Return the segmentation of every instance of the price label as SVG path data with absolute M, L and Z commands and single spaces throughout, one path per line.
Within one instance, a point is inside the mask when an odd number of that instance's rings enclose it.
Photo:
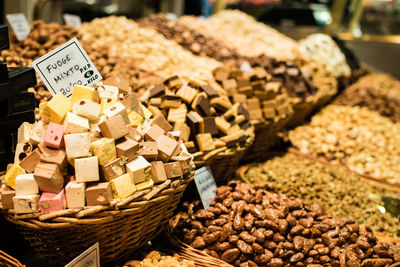
M 76 38 L 74 38 L 39 58 L 32 63 L 33 67 L 43 81 L 50 92 L 54 95 L 59 92 L 70 98 L 72 94 L 73 86 L 77 84 L 78 85 L 90 86 L 102 79 L 102 77 Z
M 13 14 L 7 14 L 6 17 L 12 28 L 15 34 L 17 39 L 20 41 L 22 41 L 26 39 L 30 32 L 30 27 L 26 17 L 25 14 L 21 13 L 17 13 Z
M 98 242 L 77 257 L 72 261 L 66 265 L 64 266 L 67 267 L 99 267 L 100 265 L 99 243 Z
M 66 13 L 63 16 L 65 23 L 70 25 L 78 29 L 81 25 L 82 24 L 80 16 Z
M 216 193 L 216 189 L 217 187 L 211 171 L 210 167 L 206 166 L 195 171 L 195 175 L 194 180 L 202 202 L 204 209 L 208 209 L 211 201 L 214 197 Z

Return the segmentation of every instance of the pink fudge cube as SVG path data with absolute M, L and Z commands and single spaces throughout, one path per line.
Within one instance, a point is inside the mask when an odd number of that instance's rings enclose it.
M 51 122 L 50 122 L 47 129 L 44 140 L 44 145 L 50 147 L 58 149 L 60 149 L 62 145 L 63 138 L 64 132 L 64 128 L 62 125 Z
M 65 209 L 66 204 L 66 200 L 64 192 L 64 190 L 61 191 L 61 192 L 57 194 L 53 193 L 45 192 L 41 195 L 41 197 L 39 201 L 39 208 L 42 214 L 43 213 L 58 211 Z

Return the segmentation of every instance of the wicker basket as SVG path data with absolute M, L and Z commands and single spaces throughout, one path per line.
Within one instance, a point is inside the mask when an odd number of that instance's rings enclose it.
M 12 224 L 13 222 L 38 253 L 48 258 L 49 262 L 52 266 L 59 266 L 64 264 L 80 254 L 98 241 L 100 245 L 101 265 L 114 265 L 124 263 L 135 250 L 140 248 L 163 230 L 163 226 L 172 216 L 189 182 L 193 180 L 194 170 L 181 179 L 169 180 L 153 188 L 138 192 L 127 198 L 118 201 L 109 206 L 96 206 L 83 209 L 71 209 L 43 214 L 22 215 L 18 216 L 9 211 L 6 217 Z
M 233 177 L 236 170 L 240 162 L 246 151 L 250 148 L 253 143 L 254 139 L 254 134 L 252 134 L 247 140 L 246 144 L 242 147 L 228 148 L 225 146 L 214 150 L 206 154 L 200 154 L 196 158 L 196 153 L 192 155 L 195 157 L 194 161 L 196 168 L 200 168 L 204 166 L 208 166 L 211 168 L 213 176 L 217 185 L 224 185 Z
M 0 250 L 0 267 L 23 267 L 25 266 L 16 259 L 11 256 Z

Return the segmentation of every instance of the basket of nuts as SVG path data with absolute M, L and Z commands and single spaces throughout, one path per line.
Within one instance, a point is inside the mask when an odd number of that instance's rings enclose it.
M 232 176 L 242 157 L 254 139 L 254 132 L 249 120 L 249 113 L 246 107 L 240 103 L 232 103 L 224 91 L 216 84 L 199 83 L 194 81 L 186 81 L 178 76 L 174 76 L 169 78 L 162 83 L 149 88 L 140 98 L 155 118 L 168 118 L 161 123 L 170 130 L 181 132 L 180 138 L 193 156 L 197 168 L 208 165 L 211 169 L 217 184 L 223 184 Z
M 158 117 L 152 118 L 152 114 L 140 103 L 136 95 L 128 92 L 130 88 L 121 88 L 129 82 L 111 78 L 93 87 L 75 85 L 70 99 L 60 93 L 53 96 L 51 100 L 41 105 L 41 120 L 35 124 L 23 123 L 18 131 L 18 141 L 14 163 L 10 165 L 4 177 L 5 185 L 0 188 L 0 206 L 6 218 L 17 227 L 38 253 L 46 256 L 52 266 L 63 265 L 95 243 L 99 241 L 102 264 L 114 265 L 123 263 L 131 253 L 153 238 L 163 229 L 163 225 L 171 218 L 187 185 L 194 178 L 194 166 L 192 158 L 177 133 L 165 128 L 164 118 Z
M 400 262 L 400 243 L 380 242 L 368 227 L 364 230 L 351 218 L 336 218 L 325 213 L 319 205 L 307 203 L 299 199 L 280 194 L 270 193 L 256 186 L 247 184 L 237 181 L 230 181 L 227 186 L 218 187 L 215 198 L 211 201 L 210 206 L 207 210 L 201 208 L 200 201 L 184 204 L 184 211 L 170 221 L 170 227 L 173 234 L 177 235 L 179 239 L 189 245 L 192 250 L 201 251 L 215 258 L 222 260 L 235 266 L 398 266 Z

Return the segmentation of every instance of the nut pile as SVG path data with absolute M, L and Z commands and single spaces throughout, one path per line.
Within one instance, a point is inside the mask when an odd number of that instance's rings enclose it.
M 240 57 L 236 51 L 225 46 L 225 45 L 211 37 L 204 35 L 198 31 L 192 29 L 177 21 L 168 20 L 162 13 L 144 18 L 139 21 L 139 25 L 154 28 L 168 39 L 172 39 L 189 51 L 196 55 L 211 57 L 223 62 L 240 59 Z
M 195 262 L 183 259 L 180 259 L 180 258 L 178 254 L 174 254 L 173 256 L 166 255 L 168 256 L 163 256 L 157 251 L 152 251 L 146 256 L 144 260 L 140 261 L 135 261 L 137 260 L 130 261 L 124 264 L 124 267 L 168 267 L 172 266 L 173 267 L 195 267 Z
M 54 23 L 47 24 L 40 20 L 30 23 L 31 31 L 28 36 L 26 40 L 22 41 L 17 40 L 14 34 L 11 35 L 11 50 L 17 52 L 20 56 L 29 61 L 32 61 L 49 52 L 77 35 L 77 30 L 69 25 L 61 25 Z
M 319 205 L 306 203 L 298 199 L 281 194 L 269 193 L 255 186 L 232 180 L 227 186 L 222 186 L 217 189 L 216 196 L 211 203 L 208 210 L 201 209 L 200 201 L 184 205 L 186 210 L 183 214 L 177 233 L 181 233 L 182 240 L 195 248 L 202 250 L 212 256 L 237 266 L 363 266 L 400 266 L 400 244 L 379 243 L 369 227 L 364 232 L 352 218 L 340 219 L 327 215 Z
M 199 84 L 192 81 L 187 82 L 177 76 L 173 76 L 164 81 L 164 83 L 151 87 L 142 95 L 141 100 L 147 104 L 147 108 L 155 115 L 163 114 L 172 126 L 174 131 L 180 131 L 180 137 L 185 144 L 189 152 L 194 154 L 195 158 L 201 158 L 209 153 L 214 153 L 218 149 L 223 151 L 229 148 L 235 148 L 246 145 L 250 141 L 250 137 L 253 133 L 253 129 L 249 121 L 249 112 L 243 104 L 239 103 L 232 104 L 225 92 L 217 87 L 210 84 Z
M 218 67 L 213 73 L 216 81 L 222 86 L 233 103 L 241 103 L 247 106 L 250 121 L 254 124 L 260 122 L 266 122 L 272 124 L 282 120 L 292 115 L 293 111 L 290 102 L 289 98 L 280 81 L 274 81 L 272 76 L 263 68 L 255 68 L 247 72 L 241 70 L 233 67 Z
M 7 67 L 27 67 L 29 66 L 29 62 L 25 59 L 18 55 L 19 54 L 14 51 L 10 50 L 2 50 L 0 53 L 0 60 L 1 62 L 5 62 L 7 65 Z
M 254 18 L 242 12 L 235 10 L 226 10 L 220 12 L 201 22 L 194 18 L 183 17 L 180 21 L 189 27 L 194 27 L 201 32 L 205 34 L 210 35 L 223 43 L 227 46 L 236 49 L 241 55 L 253 57 L 264 54 L 270 57 L 286 60 L 295 60 L 295 55 L 294 50 L 298 50 L 298 45 L 295 41 L 262 23 L 257 22 Z
M 338 105 L 359 106 L 365 106 L 372 110 L 376 111 L 383 116 L 390 118 L 394 122 L 400 122 L 400 82 L 389 75 L 383 74 L 369 74 L 347 88 L 335 99 L 333 103 Z
M 327 213 L 340 218 L 349 216 L 355 219 L 358 223 L 368 225 L 375 232 L 381 232 L 387 235 L 395 237 L 400 229 L 400 224 L 399 219 L 393 217 L 388 213 L 382 214 L 381 210 L 384 203 L 379 198 L 385 194 L 392 194 L 385 190 L 377 188 L 363 181 L 356 175 L 341 168 L 335 168 L 292 154 L 285 154 L 285 155 L 271 159 L 263 163 L 251 166 L 244 176 L 247 181 L 262 186 L 265 190 L 275 193 L 283 193 L 290 197 L 294 197 L 302 199 L 306 201 L 320 205 Z
M 391 183 L 400 184 L 400 126 L 391 122 L 388 118 L 380 116 L 377 112 L 372 111 L 365 107 L 357 107 L 330 105 L 323 109 L 320 113 L 314 116 L 309 124 L 297 128 L 289 133 L 290 142 L 303 153 L 317 157 L 321 157 L 335 164 L 342 164 L 359 174 L 370 176 Z
M 134 61 L 136 67 L 149 71 L 153 71 L 159 73 L 163 76 L 170 76 L 178 74 L 184 77 L 190 77 L 204 82 L 212 77 L 211 71 L 222 63 L 210 58 L 196 56 L 184 49 L 175 42 L 167 39 L 155 30 L 147 28 L 141 28 L 135 21 L 122 17 L 111 17 L 95 19 L 89 23 L 84 23 L 79 30 L 80 39 L 86 43 L 90 43 L 94 49 L 106 47 L 109 58 L 121 58 L 130 59 Z
M 346 76 L 350 76 L 351 70 L 347 63 L 344 55 L 333 39 L 329 36 L 324 34 L 311 34 L 307 38 L 300 40 L 299 44 L 299 48 L 302 53 L 322 62 L 325 64 L 327 70 L 335 77 Z

